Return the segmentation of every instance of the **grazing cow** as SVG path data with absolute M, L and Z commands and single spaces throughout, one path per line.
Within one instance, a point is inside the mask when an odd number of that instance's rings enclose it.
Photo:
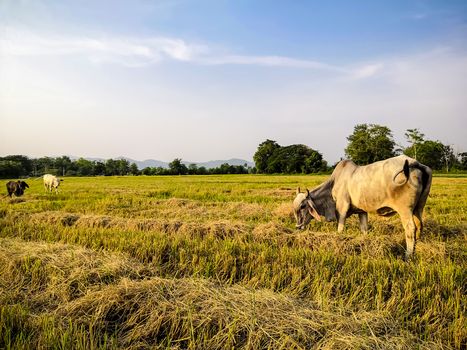
M 53 175 L 49 174 L 45 174 L 43 177 L 44 186 L 46 191 L 52 192 L 53 189 L 55 189 L 55 193 L 59 193 L 58 188 L 62 179 L 60 179 Z
M 28 184 L 24 181 L 18 180 L 20 181 L 9 181 L 6 185 L 9 197 L 12 197 L 13 194 L 18 197 L 23 195 L 26 188 L 29 188 Z
M 374 212 L 382 216 L 391 216 L 398 213 L 405 231 L 407 249 L 406 254 L 407 259 L 414 253 L 416 240 L 423 230 L 422 215 L 430 190 L 432 179 L 432 172 L 430 168 L 409 157 L 402 155 L 364 166 L 358 166 L 351 161 L 345 160 L 338 163 L 329 180 L 307 193 L 301 193 L 297 188 L 297 195 L 293 204 L 297 223 L 296 227 L 302 229 L 314 218 L 320 221 L 320 216 L 325 216 L 328 221 L 338 221 L 338 232 L 343 232 L 346 218 L 353 214 L 359 214 L 361 232 L 367 233 L 368 227 L 368 212 Z

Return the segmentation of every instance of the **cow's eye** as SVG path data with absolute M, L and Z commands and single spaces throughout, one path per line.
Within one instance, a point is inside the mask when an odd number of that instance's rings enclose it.
M 305 209 L 306 205 L 305 201 L 304 203 L 303 201 L 300 207 L 301 209 Z

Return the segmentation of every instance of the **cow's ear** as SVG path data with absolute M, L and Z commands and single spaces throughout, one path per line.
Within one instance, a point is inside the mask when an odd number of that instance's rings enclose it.
M 317 221 L 321 221 L 321 218 L 316 208 L 311 200 L 307 200 L 308 206 L 308 211 L 312 217 L 316 219 Z
M 297 187 L 296 192 L 297 195 L 300 194 L 300 187 Z

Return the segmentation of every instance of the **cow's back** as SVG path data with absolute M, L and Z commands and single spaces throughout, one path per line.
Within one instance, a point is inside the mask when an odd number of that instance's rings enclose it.
M 349 196 L 348 191 L 348 183 L 352 176 L 352 175 L 358 167 L 353 161 L 348 160 L 344 160 L 339 162 L 331 175 L 331 181 L 333 182 L 332 195 L 334 201 L 336 202 L 341 199 L 347 198 Z
M 45 174 L 44 176 L 43 174 L 43 179 L 44 183 L 48 184 L 52 183 L 54 178 L 56 177 L 50 174 Z
M 49 174 L 45 174 L 43 177 L 44 184 L 47 188 L 51 189 L 52 188 L 57 188 L 59 184 L 59 181 L 56 176 Z
M 414 197 L 419 196 L 423 186 L 423 170 L 421 170 L 422 165 L 415 160 L 404 155 L 402 155 L 363 166 L 357 166 L 352 162 L 345 164 L 337 175 L 336 182 L 337 187 L 333 194 L 338 198 L 345 196 L 351 203 L 354 206 L 365 211 L 374 212 L 382 207 L 393 206 L 395 198 L 400 193 L 408 194 Z M 406 159 L 408 161 L 410 181 L 407 181 L 403 170 Z M 419 198 L 413 198 L 415 201 Z

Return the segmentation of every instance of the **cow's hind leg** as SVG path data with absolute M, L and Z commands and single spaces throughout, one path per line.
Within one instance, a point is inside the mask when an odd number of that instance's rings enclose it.
M 414 215 L 410 212 L 406 212 L 402 213 L 399 213 L 405 231 L 406 243 L 407 250 L 406 251 L 406 259 L 408 260 L 413 255 L 415 251 L 416 241 L 416 234 L 417 228 L 414 219 Z
M 418 210 L 417 209 L 414 213 L 413 218 L 416 228 L 416 239 L 419 240 L 423 231 L 422 212 Z
M 362 233 L 368 233 L 368 213 L 364 212 L 363 213 L 359 213 L 359 217 L 360 229 Z

